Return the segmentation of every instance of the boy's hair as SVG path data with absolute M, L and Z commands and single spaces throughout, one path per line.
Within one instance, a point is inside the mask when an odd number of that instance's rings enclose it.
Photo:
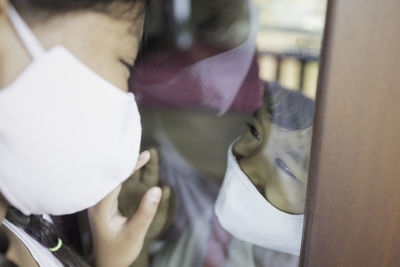
M 271 122 L 281 128 L 292 131 L 304 129 L 312 126 L 314 115 L 314 101 L 308 98 L 298 91 L 289 90 L 283 87 L 278 82 L 268 82 L 265 88 L 263 100 L 267 105 L 267 111 Z

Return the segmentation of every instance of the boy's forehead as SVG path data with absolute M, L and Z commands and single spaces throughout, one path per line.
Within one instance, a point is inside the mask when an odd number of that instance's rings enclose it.
M 303 164 L 308 164 L 311 142 L 312 126 L 305 129 L 291 131 L 283 129 L 278 127 L 274 124 L 271 124 L 270 131 L 268 138 L 267 142 L 266 140 L 267 147 L 276 152 L 282 153 L 288 156 L 296 162 Z
M 287 145 L 285 146 L 293 147 L 299 149 L 310 147 L 311 143 L 312 131 L 312 126 L 304 129 L 294 130 L 290 130 L 284 129 L 278 126 L 274 123 L 270 123 L 269 132 L 267 138 L 271 139 L 266 142 L 272 141 L 282 146 Z

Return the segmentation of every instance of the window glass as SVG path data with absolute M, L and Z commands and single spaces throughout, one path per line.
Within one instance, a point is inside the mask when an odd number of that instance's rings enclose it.
M 158 18 L 148 13 L 141 52 L 130 81 L 130 86 L 140 104 L 143 127 L 143 148 L 155 148 L 158 153 L 160 168 L 159 182 L 171 191 L 171 198 L 158 220 L 160 225 L 149 248 L 151 266 L 298 266 L 314 112 L 314 102 L 326 1 L 310 0 L 260 0 L 254 1 L 232 0 L 207 0 L 179 1 L 154 1 L 152 11 Z

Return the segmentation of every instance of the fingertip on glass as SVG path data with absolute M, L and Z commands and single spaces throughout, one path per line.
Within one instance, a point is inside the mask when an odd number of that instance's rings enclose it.
M 147 196 L 147 200 L 151 203 L 156 203 L 160 202 L 162 194 L 162 191 L 160 187 L 153 187 L 148 191 Z
M 149 151 L 147 150 L 143 151 L 139 154 L 139 160 L 146 160 L 150 158 L 151 156 Z

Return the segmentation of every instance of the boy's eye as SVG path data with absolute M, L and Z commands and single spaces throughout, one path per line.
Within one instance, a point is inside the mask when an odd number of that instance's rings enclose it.
M 297 177 L 291 172 L 289 168 L 283 160 L 279 158 L 276 158 L 275 160 L 279 168 L 292 178 L 295 179 L 297 179 Z
M 249 123 L 247 123 L 248 128 L 249 127 L 251 134 L 259 140 L 260 140 L 260 135 L 259 133 L 253 124 Z

